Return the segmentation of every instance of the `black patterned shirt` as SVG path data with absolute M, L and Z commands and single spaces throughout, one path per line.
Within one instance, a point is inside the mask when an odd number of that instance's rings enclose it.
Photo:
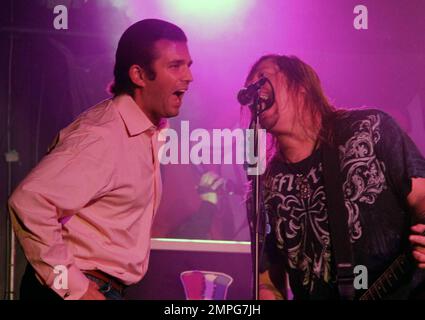
M 342 174 L 344 199 L 348 214 L 349 237 L 353 246 L 354 264 L 367 266 L 369 285 L 375 280 L 408 245 L 407 238 L 412 221 L 405 200 L 411 189 L 411 177 L 425 177 L 425 160 L 409 137 L 404 133 L 390 116 L 379 110 L 365 109 L 349 111 L 337 121 L 335 132 L 335 141 L 339 151 L 340 168 L 335 168 L 335 174 Z M 326 198 L 323 182 L 322 152 L 320 148 L 307 158 L 295 164 L 286 164 L 279 156 L 275 156 L 269 164 L 265 176 L 264 204 L 272 231 L 266 236 L 265 263 L 280 263 L 288 275 L 292 291 L 296 299 L 330 299 L 338 297 L 335 280 L 335 271 L 332 253 L 332 236 L 329 232 Z M 423 272 L 417 271 L 414 279 L 421 279 Z M 411 281 L 409 290 L 416 285 L 415 281 Z

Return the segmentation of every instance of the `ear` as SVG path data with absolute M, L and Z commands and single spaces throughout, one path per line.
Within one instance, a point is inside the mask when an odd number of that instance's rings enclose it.
M 138 65 L 132 65 L 129 69 L 128 73 L 129 77 L 134 84 L 139 87 L 145 87 L 147 78 L 146 72 Z

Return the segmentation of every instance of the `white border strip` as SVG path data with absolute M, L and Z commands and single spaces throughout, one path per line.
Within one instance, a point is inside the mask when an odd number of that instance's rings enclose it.
M 234 253 L 250 253 L 250 242 L 225 241 L 203 240 L 182 239 L 162 238 L 151 238 L 151 249 L 156 250 L 186 251 L 201 252 L 211 252 Z

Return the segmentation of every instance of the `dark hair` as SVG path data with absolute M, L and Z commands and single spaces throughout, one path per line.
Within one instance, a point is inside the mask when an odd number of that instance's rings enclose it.
M 130 67 L 135 64 L 138 65 L 146 71 L 150 80 L 155 79 L 155 73 L 152 67 L 152 63 L 157 57 L 155 50 L 155 43 L 162 39 L 183 42 L 187 42 L 186 36 L 181 28 L 169 22 L 157 19 L 145 19 L 135 23 L 125 30 L 119 41 L 116 53 L 114 72 L 114 82 L 109 86 L 109 91 L 115 96 L 125 93 L 133 95 L 135 87 L 128 74 Z
M 332 135 L 331 124 L 334 117 L 338 115 L 334 106 L 330 103 L 323 90 L 321 84 L 319 77 L 312 67 L 295 56 L 289 56 L 283 55 L 271 54 L 262 56 L 252 67 L 246 79 L 247 84 L 251 80 L 260 64 L 266 60 L 271 60 L 279 69 L 284 75 L 288 86 L 288 90 L 293 96 L 297 96 L 302 91 L 303 93 L 305 110 L 311 113 L 313 119 L 317 119 L 316 115 L 320 115 L 320 122 L 314 124 L 319 131 L 319 140 L 329 144 L 332 140 Z M 277 141 L 272 137 L 272 141 L 268 149 L 268 160 L 273 155 L 277 147 Z M 274 89 L 279 90 L 279 88 Z

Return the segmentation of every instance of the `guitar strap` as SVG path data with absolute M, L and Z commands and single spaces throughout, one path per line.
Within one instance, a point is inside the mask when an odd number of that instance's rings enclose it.
M 332 144 L 323 143 L 323 162 L 324 184 L 326 194 L 328 215 L 333 257 L 335 262 L 337 278 L 337 282 L 340 298 L 344 300 L 350 300 L 354 299 L 354 284 L 353 263 L 352 248 L 349 236 L 348 219 L 348 213 L 344 203 L 344 200 L 338 152 L 337 148 Z

